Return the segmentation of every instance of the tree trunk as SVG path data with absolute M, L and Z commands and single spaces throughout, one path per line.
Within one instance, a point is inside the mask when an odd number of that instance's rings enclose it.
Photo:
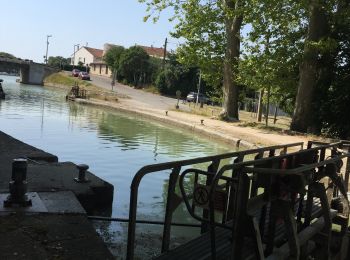
M 224 96 L 223 110 L 220 115 L 223 119 L 228 120 L 239 120 L 238 109 L 238 85 L 236 81 L 237 75 L 237 67 L 239 58 L 240 50 L 240 31 L 243 19 L 243 15 L 234 15 L 234 17 L 229 13 L 233 12 L 241 6 L 241 0 L 224 0 L 224 6 L 227 10 L 225 17 L 225 25 L 227 41 L 224 61 L 223 78 L 223 98 Z
M 268 88 L 267 93 L 267 97 L 266 112 L 265 125 L 268 126 L 269 115 L 270 109 L 270 94 L 271 90 L 270 92 L 271 87 L 269 85 Z
M 260 122 L 261 122 L 262 118 L 263 110 L 263 101 L 264 89 L 261 89 L 259 94 L 258 109 L 257 115 L 258 113 L 257 121 Z
M 304 57 L 299 69 L 299 73 L 300 77 L 299 82 L 294 113 L 291 125 L 291 129 L 296 131 L 305 132 L 313 130 L 314 124 L 314 117 L 313 119 L 314 110 L 313 101 L 318 79 L 318 60 L 319 52 L 316 47 L 311 46 L 309 42 L 317 42 L 319 41 L 328 34 L 328 26 L 327 19 L 323 2 L 324 0 L 310 0 L 309 8 L 310 14 L 308 30 L 308 34 L 304 44 Z

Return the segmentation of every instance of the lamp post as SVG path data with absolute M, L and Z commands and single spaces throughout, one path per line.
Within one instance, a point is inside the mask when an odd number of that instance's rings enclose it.
M 81 44 L 75 44 L 74 46 L 73 59 L 73 68 L 74 70 L 75 62 L 75 51 L 76 53 L 75 48 L 77 45 L 79 51 L 79 45 Z
M 47 44 L 46 53 L 45 60 L 45 64 L 47 64 L 48 60 L 48 50 L 49 42 L 49 38 L 53 36 L 51 35 L 47 35 Z

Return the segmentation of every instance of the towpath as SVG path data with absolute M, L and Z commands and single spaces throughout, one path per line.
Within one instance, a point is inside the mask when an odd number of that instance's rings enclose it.
M 135 112 L 157 120 L 167 122 L 177 127 L 184 127 L 203 134 L 208 137 L 221 140 L 236 146 L 237 141 L 246 146 L 263 146 L 277 144 L 298 142 L 303 141 L 305 142 L 311 138 L 300 135 L 289 135 L 256 128 L 238 126 L 238 123 L 230 123 L 194 114 L 174 111 L 177 100 L 175 99 L 146 92 L 118 83 L 117 82 L 113 89 L 119 94 L 128 96 L 130 98 L 120 98 L 118 103 L 99 101 L 102 105 L 111 106 L 116 108 Z M 97 86 L 111 90 L 111 79 L 98 76 L 92 76 L 92 82 Z M 188 106 L 180 102 L 180 109 L 185 111 L 188 110 Z M 168 111 L 167 116 L 165 111 Z M 202 120 L 204 120 L 202 125 Z

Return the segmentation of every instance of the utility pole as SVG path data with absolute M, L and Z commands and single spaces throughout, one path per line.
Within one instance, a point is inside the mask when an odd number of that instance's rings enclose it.
M 75 44 L 74 46 L 73 59 L 73 65 L 72 63 L 73 67 L 74 70 L 75 60 L 75 51 L 76 53 L 75 49 L 76 45 L 79 51 L 79 44 Z
M 165 38 L 164 48 L 163 59 L 163 70 L 164 68 L 165 62 L 167 50 L 167 45 L 168 41 L 167 43 L 167 38 Z
M 45 64 L 47 64 L 48 60 L 48 50 L 49 42 L 49 38 L 53 36 L 51 35 L 47 35 L 47 44 L 46 53 L 45 60 Z

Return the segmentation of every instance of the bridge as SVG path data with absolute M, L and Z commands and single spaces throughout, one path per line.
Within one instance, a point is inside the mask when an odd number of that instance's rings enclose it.
M 0 57 L 0 72 L 15 73 L 19 72 L 20 76 L 20 83 L 27 84 L 39 85 L 43 85 L 43 81 L 45 77 L 49 75 L 58 71 L 56 68 L 51 67 L 44 64 L 36 63 L 30 60 L 14 59 L 7 58 L 3 57 Z

